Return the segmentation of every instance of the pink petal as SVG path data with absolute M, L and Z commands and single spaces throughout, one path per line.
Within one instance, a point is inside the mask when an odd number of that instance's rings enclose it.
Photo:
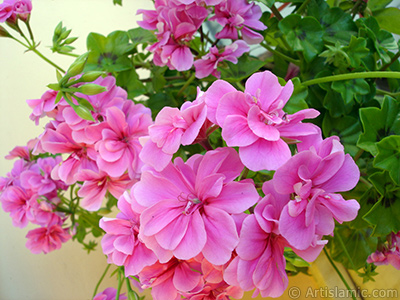
M 220 100 L 216 112 L 216 119 L 218 125 L 223 126 L 226 118 L 231 115 L 237 115 L 247 117 L 247 114 L 251 106 L 253 106 L 252 99 L 247 95 L 242 92 L 236 91 L 225 94 Z
M 260 118 L 260 110 L 258 106 L 254 106 L 252 107 L 251 107 L 248 113 L 248 125 L 249 127 L 255 135 L 261 138 L 263 138 L 269 141 L 276 141 L 280 139 L 280 133 L 278 129 L 272 125 L 267 124 L 261 121 Z
M 177 49 L 172 53 L 171 58 L 171 64 L 179 71 L 184 71 L 188 70 L 192 67 L 193 63 L 193 55 L 191 52 L 189 47 L 183 46 L 181 47 L 177 47 Z
M 225 141 L 229 147 L 242 146 L 248 146 L 255 142 L 259 138 L 250 128 L 246 117 L 237 115 L 230 115 L 225 118 L 224 123 L 222 129 L 222 136 Z
M 207 107 L 207 116 L 209 120 L 215 124 L 217 124 L 216 115 L 216 111 L 220 100 L 225 94 L 236 91 L 236 89 L 231 85 L 227 82 L 223 80 L 217 80 L 211 85 L 205 93 L 205 100 Z

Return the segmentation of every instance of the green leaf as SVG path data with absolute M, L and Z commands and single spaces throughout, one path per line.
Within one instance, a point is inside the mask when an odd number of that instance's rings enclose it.
M 117 77 L 117 85 L 125 89 L 128 93 L 128 99 L 132 99 L 140 95 L 142 95 L 147 92 L 146 88 L 140 80 L 136 71 L 133 67 L 131 70 L 120 72 Z
M 151 69 L 152 77 L 152 84 L 154 91 L 159 92 L 165 87 L 166 81 L 165 76 L 164 78 L 165 71 L 166 71 L 168 67 L 167 66 L 161 67 L 154 66 L 152 70 Z
M 286 36 L 287 43 L 293 48 L 294 51 L 302 51 L 307 62 L 311 61 L 322 51 L 324 43 L 322 39 L 324 32 L 319 22 L 315 18 L 311 17 L 307 17 L 301 18 L 300 15 L 293 14 L 286 17 L 279 22 L 279 27 Z
M 122 6 L 122 0 L 113 0 L 113 4 L 115 5 L 119 5 Z
M 372 208 L 363 218 L 374 227 L 373 236 L 386 236 L 392 232 L 396 232 L 400 231 L 400 202 L 397 194 L 397 198 L 391 195 L 384 197 L 382 196 L 376 204 Z
M 259 2 L 264 4 L 269 7 L 272 7 L 273 4 L 274 6 L 275 0 L 252 0 L 255 2 Z
M 86 70 L 103 70 L 109 72 L 121 72 L 132 68 L 132 63 L 128 56 L 135 47 L 129 43 L 129 38 L 127 33 L 123 31 L 114 31 L 106 37 L 96 33 L 89 33 L 87 40 L 87 47 L 90 52 L 86 66 Z
M 365 81 L 367 80 L 363 79 L 359 78 L 359 79 L 336 81 L 332 82 L 332 86 L 331 84 L 332 89 L 341 94 L 342 97 L 346 105 L 352 103 L 354 98 L 358 95 L 365 95 L 369 93 L 370 91 L 369 84 Z
M 383 101 L 381 108 L 373 107 L 361 108 L 359 112 L 361 121 L 363 128 L 363 132 L 358 139 L 357 146 L 369 152 L 375 156 L 378 154 L 378 150 L 375 144 L 380 141 L 388 135 L 400 134 L 400 108 L 398 103 L 392 98 L 386 96 Z
M 381 28 L 395 34 L 400 34 L 400 9 L 396 7 L 389 7 L 374 12 L 374 16 L 378 22 Z
M 348 55 L 350 59 L 350 63 L 353 68 L 357 68 L 361 65 L 362 59 L 368 55 L 370 51 L 367 47 L 366 49 L 367 41 L 363 38 L 358 38 L 354 36 L 352 36 L 350 42 L 348 46 L 343 47 L 343 51 L 348 54 Z
M 347 268 L 357 270 L 364 266 L 367 258 L 370 254 L 376 250 L 377 242 L 377 238 L 371 236 L 371 228 L 359 229 L 354 229 L 344 225 L 338 225 L 336 228 L 332 243 L 328 244 L 331 248 L 331 254 L 333 259 L 342 263 Z
M 286 113 L 291 114 L 293 114 L 301 110 L 309 108 L 305 100 L 307 97 L 308 93 L 308 89 L 301 84 L 300 80 L 297 77 L 291 80 L 294 86 L 294 90 L 291 97 L 290 98 L 283 109 Z
M 248 77 L 259 70 L 265 63 L 264 61 L 257 59 L 251 57 L 247 55 L 244 55 L 238 59 L 238 63 L 234 64 L 230 62 L 227 63 L 228 68 L 221 68 L 221 79 L 232 82 L 237 82 L 247 78 Z
M 138 45 L 148 43 L 153 43 L 157 41 L 157 40 L 156 36 L 150 31 L 139 27 L 134 29 L 128 30 L 128 35 L 133 44 L 134 47 L 136 48 Z
M 384 138 L 380 142 L 376 144 L 378 153 L 374 160 L 374 167 L 375 167 L 389 171 L 391 177 L 396 184 L 400 185 L 400 135 L 393 135 Z
M 367 3 L 367 7 L 373 12 L 377 10 L 383 9 L 384 8 L 394 0 L 369 0 Z
M 326 46 L 328 49 L 323 52 L 318 56 L 327 58 L 326 59 L 326 63 L 328 64 L 332 64 L 337 68 L 343 70 L 347 70 L 351 63 L 350 58 L 344 49 L 344 46 L 338 42 L 336 42 L 335 46 L 327 45 Z

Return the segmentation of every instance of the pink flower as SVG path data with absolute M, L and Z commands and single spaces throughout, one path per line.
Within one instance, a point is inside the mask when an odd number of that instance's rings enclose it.
M 306 151 L 299 152 L 277 170 L 274 176 L 274 185 L 277 192 L 288 195 L 294 193 L 294 198 L 283 209 L 280 219 L 280 231 L 290 244 L 299 249 L 305 249 L 312 243 L 316 236 L 332 234 L 334 227 L 334 219 L 340 223 L 353 220 L 357 215 L 360 206 L 356 200 L 344 200 L 340 194 L 334 193 L 351 190 L 357 184 L 360 175 L 358 167 L 349 155 L 344 153 L 343 148 L 337 137 L 330 137 Z
M 252 171 L 266 170 L 275 170 L 286 162 L 291 156 L 290 148 L 282 138 L 298 139 L 319 132 L 315 125 L 300 122 L 306 118 L 315 118 L 320 113 L 313 109 L 306 109 L 291 115 L 286 114 L 283 110 L 293 91 L 293 85 L 290 81 L 283 87 L 278 83 L 278 78 L 269 71 L 254 73 L 247 81 L 244 93 L 235 90 L 231 85 L 224 81 L 216 80 L 206 92 L 206 101 L 209 119 L 222 127 L 222 137 L 230 147 L 239 147 L 239 155 L 244 165 Z
M 29 107 L 33 109 L 33 110 L 29 118 L 34 121 L 37 126 L 39 124 L 39 120 L 45 116 L 51 117 L 57 119 L 61 121 L 60 118 L 57 118 L 58 114 L 57 106 L 61 103 L 56 104 L 55 101 L 58 92 L 52 90 L 44 92 L 40 99 L 32 99 L 25 101 L 28 103 Z
M 48 227 L 43 227 L 32 230 L 30 230 L 26 236 L 28 240 L 25 246 L 33 252 L 31 253 L 38 254 L 42 252 L 46 254 L 50 252 L 61 248 L 62 244 L 69 240 L 71 237 L 68 232 L 68 229 L 64 229 L 58 224 L 49 224 Z
M 189 145 L 193 143 L 199 134 L 199 132 L 206 120 L 206 107 L 204 102 L 201 97 L 192 102 L 187 101 L 183 104 L 180 110 L 176 108 L 164 107 L 158 114 L 153 125 L 149 126 L 149 134 L 150 138 L 144 145 L 143 149 L 140 154 L 140 157 L 144 163 L 151 165 L 157 171 L 162 171 L 171 160 L 173 154 L 177 152 L 181 144 L 184 145 Z
M 139 158 L 139 154 L 142 148 L 139 142 L 139 137 L 147 135 L 149 125 L 152 123 L 150 110 L 141 104 L 133 104 L 133 102 L 126 102 L 122 111 L 116 107 L 111 107 L 106 110 L 106 119 L 109 126 L 101 131 L 102 139 L 96 143 L 95 148 L 98 152 L 96 161 L 99 168 L 112 177 L 121 177 L 127 169 L 131 179 L 135 179 L 140 172 L 142 164 Z
M 231 181 L 239 175 L 243 168 L 236 151 L 230 148 L 220 148 L 216 150 L 207 152 L 204 156 L 194 155 L 185 164 L 180 157 L 175 159 L 174 164 L 170 163 L 163 171 L 157 172 L 149 168 L 143 170 L 141 179 L 133 188 L 134 195 L 138 203 L 146 208 L 141 215 L 141 221 L 140 236 L 148 247 L 154 250 L 161 262 L 167 262 L 172 256 L 184 260 L 192 258 L 202 253 L 207 260 L 213 264 L 220 265 L 227 262 L 238 242 L 238 236 L 234 219 L 231 215 L 241 213 L 256 203 L 259 197 L 253 183 L 249 181 L 241 182 Z
M 15 22 L 15 20 L 18 16 L 21 20 L 26 21 L 32 9 L 32 5 L 31 0 L 4 0 L 4 2 L 0 4 L 0 23 L 7 21 Z
M 239 287 L 230 286 L 225 282 L 223 281 L 219 283 L 206 283 L 202 289 L 198 291 L 191 293 L 183 293 L 184 299 L 197 300 L 229 300 L 233 298 L 237 299 L 241 299 L 243 296 L 243 290 Z
M 386 265 L 390 264 L 398 270 L 400 270 L 400 232 L 396 233 L 398 234 L 392 233 L 388 236 L 387 240 L 381 247 L 381 251 L 377 251 L 371 254 L 367 259 L 367 263 L 373 263 L 376 265 Z
M 100 226 L 106 233 L 101 242 L 103 251 L 108 257 L 108 263 L 112 263 L 121 266 L 125 266 L 125 276 L 132 276 L 136 275 L 145 267 L 156 263 L 157 258 L 153 252 L 146 247 L 138 237 L 140 222 L 140 215 L 133 210 L 131 206 L 135 200 L 126 193 L 118 199 L 118 207 L 120 212 L 115 219 L 103 217 L 100 221 Z
M 240 30 L 244 41 L 249 44 L 259 44 L 263 39 L 262 35 L 252 30 L 252 29 L 259 30 L 264 30 L 267 28 L 259 19 L 261 18 L 262 12 L 259 6 L 257 6 L 254 2 L 250 4 L 245 0 L 225 0 L 215 7 L 215 16 L 209 19 L 212 20 L 216 20 L 219 24 L 223 26 L 223 30 L 216 34 L 216 38 L 221 39 L 231 39 L 236 40 L 239 38 L 238 34 L 238 30 Z
M 151 288 L 151 293 L 154 300 L 176 300 L 181 299 L 181 293 L 201 289 L 203 285 L 200 263 L 193 259 L 184 261 L 173 258 L 171 260 L 165 263 L 158 262 L 150 266 L 144 268 L 139 274 L 139 279 L 144 289 L 145 288 Z
M 93 300 L 115 300 L 116 298 L 117 291 L 115 288 L 109 287 L 110 288 L 106 288 L 103 292 L 99 293 L 94 296 Z M 127 298 L 125 295 L 125 293 L 119 295 L 119 300 L 126 300 Z
M 196 78 L 203 78 L 208 76 L 211 74 L 219 79 L 221 73 L 217 70 L 218 64 L 225 60 L 229 61 L 236 64 L 237 62 L 237 58 L 243 55 L 243 53 L 248 52 L 250 49 L 248 45 L 242 40 L 234 41 L 231 45 L 226 46 L 222 53 L 216 46 L 212 47 L 208 53 L 200 59 L 194 62 L 194 64 L 196 71 Z
M 37 204 L 37 195 L 35 195 L 29 190 L 24 190 L 23 188 L 16 186 L 7 187 L 0 197 L 0 201 L 5 212 L 9 212 L 14 226 L 22 228 L 27 226 L 27 225 L 30 220 L 34 220 L 33 214 L 32 214 L 34 206 L 38 205 Z

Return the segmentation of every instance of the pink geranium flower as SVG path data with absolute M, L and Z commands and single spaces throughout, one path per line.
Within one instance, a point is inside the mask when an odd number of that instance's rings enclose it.
M 241 56 L 246 52 L 250 50 L 249 46 L 242 40 L 238 40 L 227 46 L 226 46 L 222 52 L 215 46 L 210 49 L 208 53 L 201 58 L 195 61 L 194 64 L 196 71 L 196 78 L 203 78 L 208 76 L 211 74 L 216 77 L 220 79 L 220 72 L 216 70 L 218 66 L 221 62 L 226 60 L 236 64 L 238 62 L 237 58 Z
M 197 137 L 206 119 L 207 112 L 205 103 L 200 95 L 193 103 L 188 101 L 183 104 L 180 110 L 178 108 L 164 107 L 158 114 L 153 125 L 149 126 L 149 139 L 144 145 L 143 149 L 140 154 L 140 158 L 147 164 L 151 165 L 157 171 L 162 171 L 171 160 L 174 153 L 176 153 L 181 145 L 189 145 L 193 143 Z
M 206 92 L 206 101 L 209 119 L 222 127 L 222 137 L 230 147 L 239 147 L 239 155 L 244 165 L 252 171 L 266 170 L 275 170 L 286 162 L 292 156 L 289 147 L 283 139 L 287 136 L 291 139 L 300 139 L 305 136 L 319 132 L 315 125 L 301 122 L 304 118 L 315 118 L 320 113 L 313 109 L 306 109 L 291 115 L 286 114 L 283 110 L 293 91 L 293 85 L 290 81 L 283 87 L 279 84 L 277 76 L 268 71 L 260 73 L 255 73 L 247 80 L 244 92 L 239 92 L 228 83 L 217 79 Z
M 117 290 L 114 288 L 110 287 L 108 288 L 107 288 L 103 291 L 102 292 L 95 295 L 93 299 L 94 300 L 115 300 L 116 298 Z M 127 298 L 125 295 L 125 293 L 123 293 L 119 295 L 119 300 L 126 300 Z
M 219 149 L 207 152 L 204 156 L 194 155 L 185 164 L 180 157 L 175 159 L 174 164 L 170 163 L 163 171 L 158 172 L 150 168 L 144 169 L 141 179 L 133 188 L 133 192 L 138 203 L 146 208 L 141 215 L 141 221 L 140 236 L 148 247 L 154 250 L 161 262 L 166 262 L 173 256 L 184 260 L 192 258 L 202 253 L 209 262 L 216 265 L 221 265 L 227 262 L 238 242 L 238 236 L 235 223 L 232 214 L 241 213 L 257 202 L 259 197 L 253 183 L 249 181 L 241 182 L 231 181 L 239 175 L 243 168 L 236 151 L 230 148 L 219 148 Z
M 245 0 L 225 0 L 215 7 L 215 16 L 209 19 L 212 20 L 216 20 L 219 24 L 223 26 L 223 30 L 216 34 L 216 38 L 221 39 L 231 39 L 236 40 L 239 38 L 238 33 L 238 29 L 241 32 L 243 40 L 249 44 L 258 44 L 263 40 L 263 36 L 252 30 L 264 30 L 267 28 L 260 20 L 262 13 L 261 8 L 253 2 L 254 3 L 249 3 Z
M 334 193 L 347 191 L 355 187 L 359 179 L 360 174 L 357 166 L 348 153 L 346 155 L 337 137 L 330 137 L 315 145 L 308 150 L 298 153 L 277 170 L 274 176 L 274 186 L 279 193 L 289 195 L 293 193 L 295 197 L 283 209 L 280 219 L 280 233 L 288 240 L 290 244 L 299 249 L 305 249 L 312 243 L 316 236 L 332 234 L 334 227 L 334 219 L 340 223 L 353 220 L 357 215 L 360 205 L 356 200 L 344 200 L 341 195 Z
M 121 266 L 125 266 L 125 276 L 132 276 L 136 275 L 145 267 L 154 264 L 157 260 L 156 255 L 143 244 L 138 237 L 140 222 L 140 215 L 133 210 L 131 206 L 132 204 L 136 206 L 135 200 L 126 193 L 118 199 L 118 207 L 120 211 L 115 219 L 103 217 L 100 221 L 100 226 L 106 233 L 101 242 L 103 251 L 108 257 L 108 263 L 112 263 Z
M 15 20 L 18 16 L 21 20 L 25 21 L 31 12 L 32 8 L 32 5 L 31 0 L 4 0 L 4 2 L 0 4 L 0 23 L 7 21 L 10 21 L 15 22 Z
M 63 229 L 60 224 L 50 224 L 46 227 L 43 227 L 32 230 L 30 230 L 26 236 L 28 240 L 25 246 L 33 252 L 31 253 L 38 254 L 42 252 L 46 254 L 50 252 L 61 248 L 62 244 L 69 240 L 71 237 L 67 229 Z
M 388 237 L 386 242 L 381 246 L 381 251 L 378 250 L 370 255 L 367 259 L 367 263 L 373 263 L 376 265 L 386 265 L 390 264 L 398 270 L 400 270 L 400 232 L 396 233 L 396 234 L 392 232 Z

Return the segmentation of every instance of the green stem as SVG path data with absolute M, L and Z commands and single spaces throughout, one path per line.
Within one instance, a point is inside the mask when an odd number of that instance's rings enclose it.
M 370 188 L 374 187 L 373 186 L 368 180 L 361 176 L 360 175 L 359 181 L 363 183 Z
M 177 95 L 180 96 L 184 91 L 191 83 L 195 78 L 195 74 L 194 72 L 191 76 L 182 87 L 179 91 Z
M 60 54 L 69 56 L 74 57 L 79 57 L 80 55 L 72 53 L 58 52 Z
M 302 83 L 304 86 L 308 86 L 323 83 L 336 81 L 349 80 L 363 78 L 391 78 L 400 79 L 400 72 L 384 71 L 374 71 L 370 72 L 359 72 L 343 74 L 328 76 L 320 78 L 313 79 L 305 81 Z
M 33 45 L 35 45 L 34 38 L 32 30 L 30 26 L 29 20 L 26 22 L 25 23 L 27 28 L 30 36 L 30 38 L 33 43 Z
M 235 82 L 238 87 L 241 91 L 244 91 L 245 89 L 245 87 L 238 81 L 239 82 Z
M 381 95 L 387 95 L 391 97 L 395 98 L 400 95 L 400 92 L 394 93 L 389 92 L 384 90 L 378 89 L 376 89 L 376 94 Z
M 33 49 L 29 49 L 31 50 L 44 60 L 51 65 L 60 71 L 60 72 L 65 73 L 65 70 L 64 70 L 60 67 L 54 63 L 46 57 L 40 52 L 35 48 L 31 48 Z
M 351 295 L 353 300 L 357 300 L 353 292 L 354 292 L 350 287 L 342 274 L 333 261 L 329 255 L 327 251 L 324 246 L 324 248 L 323 249 L 325 254 L 329 261 L 332 266 L 344 284 Z
M 99 287 L 101 283 L 109 269 L 111 265 L 109 264 L 108 264 L 102 275 L 96 285 L 92 298 L 94 298 L 94 297 L 97 293 Z
M 305 0 L 299 8 L 296 13 L 298 14 L 302 14 L 302 13 L 305 9 L 311 0 Z
M 265 43 L 261 43 L 260 45 L 269 51 L 278 56 L 279 56 L 285 60 L 292 63 L 296 65 L 298 65 L 300 64 L 300 60 L 297 60 L 290 57 L 272 48 Z
M 122 280 L 121 279 L 121 269 L 119 269 L 118 272 L 117 277 L 118 275 L 118 281 L 117 292 L 115 298 L 115 300 L 119 300 L 119 298 L 121 291 L 122 286 L 124 281 Z
M 139 300 L 139 296 L 138 295 L 132 288 L 128 277 L 126 277 L 125 280 L 127 288 L 128 294 L 128 299 L 130 299 L 129 296 L 129 294 L 132 294 L 132 292 L 135 298 L 135 300 Z
M 386 64 L 380 68 L 380 71 L 384 71 L 388 68 L 395 62 L 397 61 L 400 56 L 400 51 L 396 53 L 397 54 L 393 56 L 390 62 Z
M 364 152 L 364 149 L 359 149 L 359 150 L 354 157 L 354 161 L 356 162 L 361 156 Z
M 278 20 L 282 20 L 283 18 L 281 14 L 278 9 L 277 9 L 275 5 L 272 5 L 270 9 L 271 9 L 272 13 L 275 15 Z

